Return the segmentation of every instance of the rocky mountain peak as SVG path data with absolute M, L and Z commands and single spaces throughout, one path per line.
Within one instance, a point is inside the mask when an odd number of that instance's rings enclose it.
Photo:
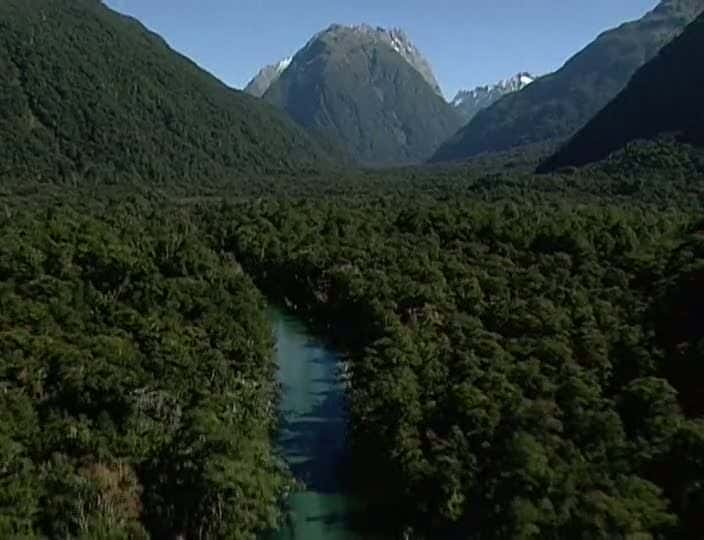
M 312 37 L 303 50 L 320 39 L 339 37 L 348 33 L 356 34 L 362 38 L 385 43 L 395 50 L 409 64 L 420 73 L 437 95 L 442 96 L 442 92 L 430 64 L 401 28 L 392 28 L 388 29 L 363 23 L 354 25 L 345 25 L 334 23 Z M 288 58 L 278 64 L 273 64 L 262 69 L 252 80 L 244 90 L 260 98 L 271 85 L 291 63 L 292 59 Z
M 294 57 L 288 57 L 278 62 L 278 63 L 266 66 L 260 70 L 257 74 L 247 85 L 244 90 L 246 92 L 256 97 L 262 97 L 271 85 L 271 84 L 277 80 L 284 71 L 288 68 Z
M 350 26 L 333 25 L 316 34 L 294 57 L 291 63 L 270 86 L 263 96 L 264 100 L 286 111 L 294 120 L 324 141 L 335 141 L 353 161 L 366 165 L 395 165 L 421 162 L 462 125 L 462 119 L 440 94 L 440 89 L 429 65 L 401 29 L 386 29 L 362 24 Z
M 479 86 L 471 90 L 460 90 L 452 101 L 451 104 L 462 116 L 466 121 L 471 120 L 478 112 L 492 105 L 502 97 L 507 94 L 519 91 L 535 81 L 537 77 L 527 72 L 521 72 L 509 78 L 501 81 L 493 85 L 487 85 Z

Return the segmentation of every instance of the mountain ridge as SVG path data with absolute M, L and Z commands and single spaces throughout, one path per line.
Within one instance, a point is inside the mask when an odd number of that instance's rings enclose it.
M 255 97 L 261 98 L 273 83 L 290 64 L 293 58 L 292 56 L 283 59 L 277 63 L 268 65 L 262 68 L 250 81 L 245 87 L 243 91 Z
M 225 178 L 244 172 L 288 172 L 328 158 L 311 137 L 281 112 L 248 95 L 232 89 L 169 47 L 166 41 L 133 18 L 117 13 L 96 0 L 76 0 L 71 2 L 7 0 L 0 5 L 0 149 L 0 170 L 3 176 L 79 181 L 85 177 L 108 179 L 127 177 L 152 180 Z
M 704 9 L 704 0 L 664 0 L 640 19 L 622 24 L 602 33 L 586 47 L 570 58 L 558 71 L 544 76 L 520 91 L 503 97 L 490 107 L 480 112 L 465 126 L 439 149 L 430 161 L 435 162 L 464 160 L 480 154 L 506 150 L 534 143 L 560 142 L 572 135 L 624 88 L 635 71 L 649 60 Z
M 345 25 L 334 23 L 316 33 L 296 54 L 304 50 L 312 42 L 330 32 L 334 32 L 343 29 L 364 34 L 388 44 L 414 68 L 418 71 L 439 96 L 444 96 L 430 64 L 401 28 L 391 28 L 387 29 L 379 26 L 374 27 L 366 23 L 354 25 Z M 293 58 L 293 56 L 281 60 L 277 63 L 265 66 L 255 75 L 245 87 L 244 91 L 256 97 L 262 97 L 268 89 L 281 75 L 290 64 Z
M 478 86 L 471 90 L 459 90 L 454 98 L 450 103 L 454 108 L 460 112 L 467 122 L 471 120 L 478 112 L 490 106 L 502 97 L 507 94 L 519 91 L 535 81 L 538 77 L 528 72 L 520 72 L 515 75 L 507 79 L 501 80 L 492 85 L 484 85 Z
M 662 49 L 657 56 L 637 72 L 624 90 L 600 112 L 562 148 L 538 168 L 538 172 L 549 172 L 564 166 L 582 166 L 605 158 L 614 152 L 637 140 L 651 140 L 664 135 L 674 135 L 686 142 L 692 142 L 700 146 L 704 143 L 704 106 L 699 94 L 704 84 L 704 15 L 701 15 L 685 29 L 684 33 Z

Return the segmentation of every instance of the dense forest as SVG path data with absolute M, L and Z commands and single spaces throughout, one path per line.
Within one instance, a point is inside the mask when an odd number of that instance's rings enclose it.
M 0 530 L 5 537 L 158 537 L 179 531 L 196 538 L 253 538 L 276 525 L 290 478 L 270 444 L 276 401 L 270 339 L 261 292 L 287 304 L 331 334 L 351 357 L 350 399 L 355 488 L 382 529 L 414 531 L 412 538 L 701 537 L 704 506 L 704 425 L 701 420 L 701 276 L 704 254 L 699 217 L 704 198 L 701 163 L 682 159 L 677 146 L 634 147 L 599 167 L 544 178 L 514 171 L 486 174 L 470 168 L 359 173 L 299 182 L 261 180 L 185 196 L 179 192 L 106 188 L 102 197 L 85 190 L 31 191 L 30 186 L 6 187 L 2 194 L 1 318 L 2 458 Z
M 58 205 L 34 211 L 7 208 L 0 219 L 0 369 L 0 538 L 162 538 L 180 534 L 188 538 L 255 538 L 255 532 L 276 525 L 279 501 L 290 485 L 288 475 L 271 449 L 271 431 L 274 427 L 276 390 L 272 383 L 271 338 L 261 294 L 231 259 L 208 248 L 187 213 L 159 213 L 143 199 L 78 209 Z
M 621 203 L 515 191 L 514 196 L 486 202 L 473 198 L 414 202 L 405 196 L 380 200 L 260 201 L 221 208 L 224 214 L 204 213 L 219 233 L 216 241 L 240 260 L 262 287 L 328 327 L 352 353 L 351 423 L 357 487 L 385 523 L 412 524 L 428 537 L 499 538 L 701 537 L 704 426 L 699 419 L 702 387 L 696 376 L 699 340 L 697 277 L 703 261 L 698 229 L 689 212 L 630 199 Z
M 0 466 L 0 539 L 255 539 L 267 537 L 284 523 L 291 492 L 300 487 L 275 441 L 283 426 L 268 304 L 284 305 L 333 341 L 345 357 L 351 489 L 370 530 L 395 539 L 702 539 L 704 533 L 704 152 L 675 138 L 641 141 L 614 130 L 618 151 L 596 164 L 537 175 L 532 173 L 554 148 L 541 137 L 530 148 L 483 156 L 461 165 L 371 170 L 335 169 L 318 143 L 282 112 L 221 84 L 132 19 L 114 13 L 97 0 L 6 0 L 0 4 Z M 701 10 L 701 0 L 667 0 L 641 22 L 604 35 L 580 59 L 615 57 L 622 46 L 643 60 Z M 701 20 L 637 76 L 618 103 L 661 71 L 663 59 L 700 40 Z M 701 74 L 672 65 L 681 85 L 650 118 L 657 122 L 677 110 Z M 689 143 L 700 143 L 701 126 L 684 125 Z M 664 31 L 654 45 L 642 22 Z M 340 150 L 332 138 L 323 145 L 334 154 Z

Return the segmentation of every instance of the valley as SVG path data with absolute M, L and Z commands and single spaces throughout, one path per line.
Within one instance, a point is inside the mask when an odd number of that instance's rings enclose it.
M 638 18 L 601 33 L 555 72 L 510 70 L 514 77 L 444 96 L 440 73 L 404 30 L 368 24 L 325 24 L 289 57 L 273 57 L 242 91 L 230 88 L 140 22 L 96 0 L 6 0 L 0 4 L 0 395 L 0 538 L 145 540 L 380 539 L 424 540 L 546 538 L 698 539 L 704 537 L 704 239 L 704 145 L 701 101 L 704 1 L 663 0 Z M 209 21 L 257 18 L 254 8 L 233 14 L 223 7 Z M 219 25 L 198 39 L 215 41 Z M 251 51 L 217 51 L 229 59 Z

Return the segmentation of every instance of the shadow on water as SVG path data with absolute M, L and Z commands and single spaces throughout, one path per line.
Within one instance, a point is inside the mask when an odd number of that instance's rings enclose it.
M 268 540 L 383 540 L 399 538 L 398 529 L 404 518 L 395 514 L 393 503 L 373 510 L 350 495 L 351 459 L 347 444 L 348 410 L 340 356 L 323 339 L 317 339 L 301 321 L 282 311 L 271 310 L 271 321 L 275 331 L 277 345 L 276 356 L 281 396 L 279 415 L 278 447 L 295 478 L 305 485 L 303 489 L 290 495 L 286 503 L 284 527 L 265 536 Z M 466 537 L 460 532 L 455 535 L 450 534 L 434 535 L 438 540 L 460 539 Z
M 276 334 L 277 348 L 276 356 L 279 367 L 279 381 L 281 385 L 280 419 L 278 445 L 294 476 L 305 485 L 304 489 L 291 495 L 287 503 L 287 522 L 282 530 L 273 533 L 272 539 L 339 540 L 369 539 L 375 536 L 360 531 L 359 526 L 365 524 L 364 508 L 349 496 L 344 478 L 349 476 L 349 453 L 347 447 L 347 424 L 345 387 L 341 380 L 340 358 L 328 345 L 312 336 L 304 324 L 287 314 L 272 309 L 271 318 Z
M 341 490 L 340 480 L 344 475 L 344 470 L 349 458 L 346 445 L 346 420 L 341 412 L 344 408 L 344 401 L 338 390 L 333 390 L 317 394 L 321 401 L 310 414 L 291 417 L 284 410 L 280 428 L 279 445 L 295 477 L 305 483 L 307 489 L 322 493 L 335 493 Z

